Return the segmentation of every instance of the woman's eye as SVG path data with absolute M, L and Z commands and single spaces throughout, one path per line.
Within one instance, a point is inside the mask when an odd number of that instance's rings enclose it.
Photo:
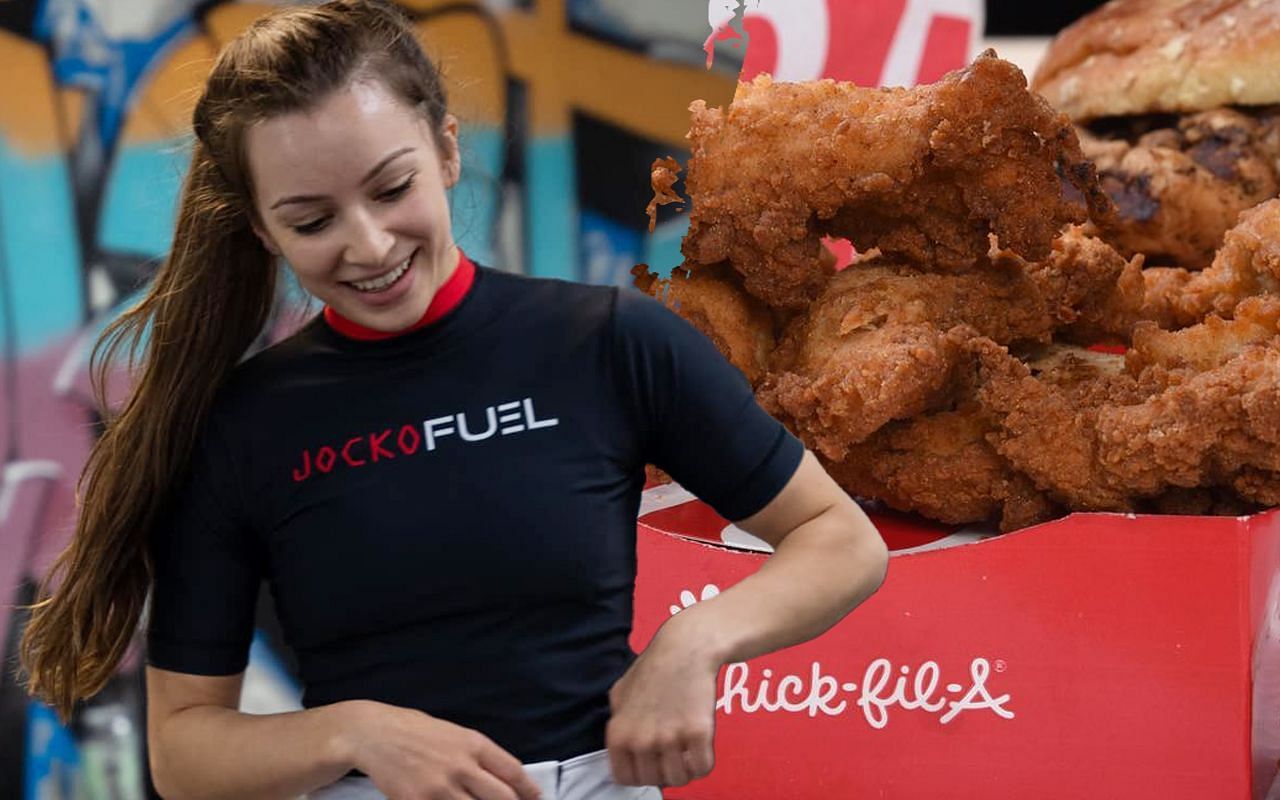
M 319 219 L 299 225 L 291 226 L 295 232 L 304 235 L 312 234 L 320 231 L 327 223 L 327 218 L 319 218 Z
M 388 201 L 397 199 L 403 195 L 410 189 L 415 179 L 411 176 L 399 185 L 391 188 L 378 195 L 378 200 Z
M 382 202 L 392 202 L 398 199 L 408 192 L 414 183 L 414 176 L 412 175 L 401 183 L 378 194 L 375 198 Z M 317 233 L 328 225 L 330 217 L 325 216 L 306 223 L 290 226 L 297 234 L 306 235 Z

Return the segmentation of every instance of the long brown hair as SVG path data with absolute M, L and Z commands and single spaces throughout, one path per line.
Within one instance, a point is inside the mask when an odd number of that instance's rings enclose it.
M 263 119 L 308 108 L 357 79 L 375 79 L 440 130 L 446 115 L 446 98 L 438 71 L 423 52 L 406 17 L 389 2 L 338 0 L 317 7 L 288 9 L 260 19 L 227 46 L 216 61 L 192 116 L 196 141 L 180 200 L 172 250 L 143 300 L 109 325 L 95 347 L 90 365 L 96 398 L 108 416 L 103 435 L 94 445 L 80 479 L 81 508 L 72 542 L 59 556 L 43 585 L 22 639 L 20 654 L 29 692 L 48 701 L 65 720 L 79 701 L 104 687 L 133 640 L 152 580 L 147 540 L 163 506 L 185 472 L 200 431 L 222 383 L 263 329 L 274 303 L 277 263 L 253 233 L 252 187 L 244 146 L 246 128 Z M 137 379 L 130 397 L 118 414 L 110 414 L 106 381 L 122 357 Z

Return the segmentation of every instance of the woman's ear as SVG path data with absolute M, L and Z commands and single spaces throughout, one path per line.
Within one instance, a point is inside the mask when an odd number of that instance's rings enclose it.
M 441 161 L 442 180 L 446 189 L 452 188 L 459 182 L 461 170 L 460 153 L 458 141 L 458 119 L 453 115 L 447 113 L 438 132 L 438 148 Z
M 251 222 L 252 230 L 262 243 L 265 248 L 273 255 L 277 257 L 282 256 L 281 250 L 273 237 L 265 229 L 257 219 Z

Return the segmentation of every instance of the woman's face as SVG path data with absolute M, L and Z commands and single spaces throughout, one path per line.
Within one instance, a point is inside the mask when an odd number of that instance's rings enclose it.
M 306 111 L 274 116 L 251 127 L 246 134 L 247 158 L 254 185 L 257 234 L 269 250 L 285 259 L 305 289 L 349 320 L 385 333 L 409 327 L 422 316 L 439 287 L 458 263 L 445 191 L 457 183 L 460 168 L 456 119 L 448 117 L 441 131 L 432 132 L 429 121 L 374 81 L 356 81 Z

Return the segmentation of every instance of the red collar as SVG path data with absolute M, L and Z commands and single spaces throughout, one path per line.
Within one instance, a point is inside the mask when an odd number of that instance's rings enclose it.
M 399 331 L 387 332 L 371 329 L 342 316 L 331 307 L 326 306 L 323 311 L 324 319 L 333 330 L 349 338 L 364 341 L 373 341 L 394 338 L 420 329 L 437 321 L 456 307 L 468 293 L 474 282 L 476 267 L 460 248 L 458 263 L 452 274 L 438 290 L 421 318 L 411 326 Z

